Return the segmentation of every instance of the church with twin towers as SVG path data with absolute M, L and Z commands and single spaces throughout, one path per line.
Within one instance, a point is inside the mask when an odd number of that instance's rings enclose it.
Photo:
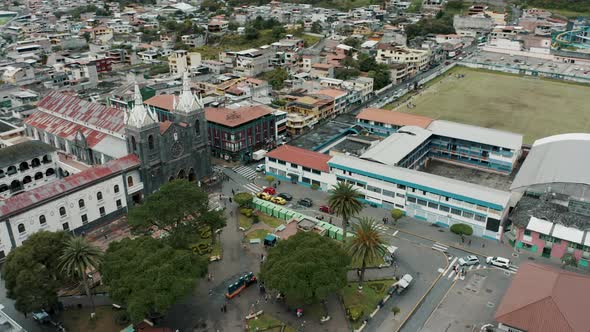
M 190 181 L 197 181 L 209 175 L 211 169 L 206 120 L 202 100 L 191 92 L 190 81 L 186 73 L 183 78 L 183 86 L 181 94 L 175 97 L 173 115 L 170 120 L 159 122 L 156 115 L 149 107 L 144 105 L 138 86 L 135 86 L 134 106 L 124 114 L 126 143 L 128 152 L 137 155 L 141 161 L 140 171 L 144 185 L 144 193 L 149 194 L 157 190 L 162 184 L 175 179 L 186 179 Z

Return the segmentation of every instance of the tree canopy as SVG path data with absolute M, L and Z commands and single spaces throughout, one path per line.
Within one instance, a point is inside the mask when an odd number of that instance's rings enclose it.
M 346 241 L 347 237 L 346 231 L 347 229 L 347 224 L 350 219 L 361 212 L 363 208 L 363 204 L 359 200 L 363 195 L 350 184 L 343 182 L 339 182 L 329 190 L 329 195 L 328 201 L 331 209 L 339 216 L 343 219 L 342 227 L 343 229 L 343 241 Z
M 288 302 L 294 304 L 307 304 L 316 303 L 342 288 L 346 285 L 347 279 L 346 275 L 348 266 L 351 258 L 345 253 L 340 244 L 330 239 L 314 233 L 300 232 L 286 240 L 280 241 L 274 248 L 270 249 L 268 256 L 261 269 L 261 278 L 267 287 L 282 292 L 286 297 Z
M 225 218 L 222 213 L 210 209 L 208 195 L 193 183 L 183 180 L 177 180 L 161 185 L 160 190 L 147 197 L 144 203 L 131 209 L 129 213 L 128 220 L 134 231 L 150 234 L 154 231 L 161 231 L 167 235 L 171 245 L 175 247 L 187 247 L 193 237 L 203 225 L 209 225 L 213 232 L 226 225 Z
M 59 258 L 69 234 L 62 232 L 51 232 L 41 231 L 31 235 L 23 244 L 10 252 L 2 268 L 2 277 L 5 281 L 8 297 L 15 300 L 15 305 L 17 310 L 24 313 L 31 312 L 42 309 L 49 309 L 57 304 L 57 291 L 63 285 L 65 278 L 59 267 Z
M 114 301 L 125 306 L 130 318 L 133 322 L 139 322 L 152 313 L 164 314 L 178 299 L 190 293 L 196 285 L 197 279 L 203 276 L 207 270 L 207 261 L 200 258 L 188 250 L 172 248 L 164 242 L 148 236 L 144 236 L 134 239 L 124 239 L 119 242 L 111 243 L 105 255 L 101 269 L 103 281 L 110 289 L 109 294 Z
M 239 193 L 236 193 L 234 196 L 234 201 L 241 207 L 245 207 L 250 205 L 253 200 L 253 195 L 247 192 L 243 192 Z
M 373 218 L 365 217 L 359 218 L 359 223 L 353 225 L 353 232 L 355 236 L 346 245 L 346 251 L 352 258 L 355 262 L 359 262 L 361 265 L 361 273 L 359 279 L 359 283 L 363 282 L 366 266 L 376 264 L 384 255 L 386 251 L 386 243 L 380 231 L 377 227 L 377 223 Z

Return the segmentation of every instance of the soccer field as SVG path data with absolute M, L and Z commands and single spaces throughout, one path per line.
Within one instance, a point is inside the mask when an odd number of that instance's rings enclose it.
M 408 108 L 407 101 L 394 110 L 442 119 L 509 131 L 524 134 L 524 143 L 530 143 L 539 138 L 562 133 L 590 132 L 590 85 L 581 85 L 557 81 L 478 70 L 457 66 L 441 79 L 411 98 L 410 102 L 416 106 L 412 109 Z M 457 78 L 457 74 L 464 74 L 464 78 Z

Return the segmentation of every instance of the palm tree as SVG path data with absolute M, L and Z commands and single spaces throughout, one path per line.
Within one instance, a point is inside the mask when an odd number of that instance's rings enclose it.
M 347 225 L 349 220 L 354 216 L 361 212 L 363 208 L 363 204 L 359 200 L 363 195 L 351 185 L 343 182 L 338 182 L 338 184 L 332 187 L 329 191 L 330 197 L 329 195 L 328 202 L 330 207 L 338 216 L 342 218 L 343 238 L 343 242 L 345 242 L 347 237 Z
M 89 298 L 91 302 L 93 315 L 95 311 L 95 306 L 90 291 L 87 272 L 90 270 L 96 270 L 98 267 L 102 258 L 102 251 L 97 247 L 89 243 L 83 237 L 72 237 L 66 242 L 63 253 L 59 258 L 59 265 L 62 271 L 68 276 L 74 278 L 82 283 L 85 289 L 86 294 Z
M 346 246 L 346 251 L 352 258 L 353 262 L 360 262 L 361 264 L 359 280 L 359 288 L 362 288 L 362 284 L 364 277 L 366 266 L 370 264 L 376 264 L 384 255 L 386 251 L 386 243 L 382 236 L 382 234 L 377 227 L 377 223 L 374 218 L 366 217 L 359 218 L 359 223 L 353 226 L 353 231 L 355 236 Z

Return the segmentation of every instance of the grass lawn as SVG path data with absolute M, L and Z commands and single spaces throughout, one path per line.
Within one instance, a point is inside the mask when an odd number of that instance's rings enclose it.
M 590 12 L 588 11 L 574 11 L 562 9 L 545 9 L 555 14 L 563 16 L 564 16 L 568 18 L 585 17 L 590 17 Z
M 283 221 L 277 218 L 263 214 L 260 214 L 259 217 L 260 221 L 273 228 L 276 228 L 284 223 Z
M 90 318 L 91 308 L 73 309 L 66 309 L 62 314 L 63 326 L 69 331 L 119 331 L 126 327 L 116 324 L 115 319 L 117 311 L 114 311 L 111 306 L 100 306 L 96 308 L 96 318 L 91 321 Z
M 256 319 L 252 319 L 247 322 L 248 331 L 252 331 L 252 332 L 260 330 L 262 331 L 277 332 L 281 332 L 281 321 L 267 314 L 262 314 Z M 295 332 L 295 329 L 287 325 L 284 330 L 286 332 Z
M 362 291 L 359 292 L 358 283 L 349 283 L 341 292 L 342 297 L 347 313 L 350 308 L 358 308 L 362 310 L 362 314 L 360 318 L 355 321 L 351 321 L 352 326 L 356 329 L 362 325 L 362 321 L 372 313 L 376 308 L 378 304 L 386 295 L 388 290 L 395 281 L 393 280 L 382 280 L 378 281 L 364 282 Z
M 251 218 L 245 216 L 240 213 L 238 216 L 239 222 L 239 227 L 241 227 L 247 230 L 252 226 L 253 222 Z
M 246 234 L 246 240 L 249 241 L 253 239 L 260 239 L 261 241 L 262 242 L 267 234 L 269 234 L 269 231 L 265 229 L 257 229 Z
M 305 34 L 302 34 L 298 36 L 298 37 L 304 40 L 306 46 L 309 47 L 317 43 L 321 38 L 316 36 L 313 36 Z
M 508 131 L 524 135 L 524 143 L 532 143 L 536 139 L 557 134 L 576 132 L 588 132 L 590 128 L 590 112 L 584 111 L 590 103 L 590 85 L 577 84 L 573 83 L 473 69 L 462 67 L 455 67 L 442 78 L 425 89 L 411 101 L 417 106 L 409 111 L 405 103 L 394 110 L 441 119 Z M 455 74 L 464 74 L 465 78 L 457 79 Z

